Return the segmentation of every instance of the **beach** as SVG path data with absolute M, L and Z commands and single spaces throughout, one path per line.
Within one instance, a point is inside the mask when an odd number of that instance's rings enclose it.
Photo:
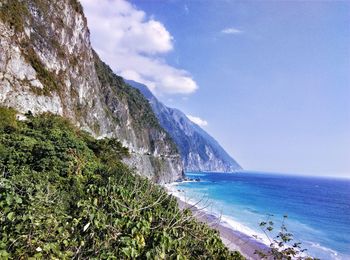
M 300 257 L 309 256 L 321 259 L 339 260 L 350 259 L 349 245 L 350 241 L 348 236 L 350 224 L 348 216 L 350 207 L 349 201 L 350 193 L 348 180 L 324 178 L 305 177 L 290 175 L 250 172 L 245 172 L 233 174 L 225 173 L 186 173 L 187 180 L 166 185 L 168 192 L 180 199 L 179 206 L 191 208 L 196 218 L 207 223 L 220 232 L 223 242 L 231 249 L 240 251 L 249 259 L 257 259 L 254 251 L 269 247 L 271 239 L 275 238 L 283 225 L 292 236 L 292 241 L 287 245 L 291 246 L 295 243 L 300 243 Z M 272 230 L 265 233 L 260 226 L 260 222 L 271 222 L 274 226 Z
M 188 208 L 192 211 L 193 215 L 198 221 L 206 223 L 207 225 L 216 230 L 219 231 L 221 239 L 226 246 L 228 248 L 233 251 L 238 251 L 247 259 L 251 260 L 262 259 L 256 254 L 253 252 L 260 251 L 267 252 L 269 248 L 267 245 L 259 241 L 253 237 L 236 229 L 221 217 L 211 213 L 201 208 L 196 204 L 190 200 L 181 195 L 181 191 L 176 189 L 176 182 L 175 184 L 165 185 L 167 192 L 172 195 L 176 198 L 180 209 L 184 210 Z

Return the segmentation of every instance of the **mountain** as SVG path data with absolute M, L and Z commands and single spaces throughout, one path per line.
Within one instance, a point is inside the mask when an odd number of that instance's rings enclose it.
M 161 125 L 171 136 L 179 148 L 182 158 L 185 170 L 188 171 L 200 171 L 223 172 L 233 172 L 242 169 L 240 165 L 223 149 L 217 141 L 197 125 L 188 119 L 187 115 L 176 109 L 170 108 L 159 102 L 146 86 L 137 82 L 130 80 L 126 80 L 127 83 L 139 90 L 149 101 Z
M 12 1 L 1 1 L 0 14 L 0 106 L 12 107 L 23 114 L 30 111 L 34 114 L 49 112 L 69 118 L 75 125 L 89 132 L 97 138 L 110 137 L 115 137 L 125 146 L 129 148 L 131 155 L 125 162 L 138 172 L 159 183 L 170 182 L 182 177 L 183 172 L 181 158 L 176 146 L 166 131 L 161 127 L 148 102 L 139 91 L 127 85 L 122 78 L 114 74 L 108 66 L 102 62 L 91 46 L 87 22 L 80 4 L 77 0 L 45 1 L 40 0 Z

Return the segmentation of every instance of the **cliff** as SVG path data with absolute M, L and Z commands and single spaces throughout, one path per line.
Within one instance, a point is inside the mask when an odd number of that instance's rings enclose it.
M 160 125 L 149 104 L 139 91 L 127 85 L 122 78 L 114 74 L 108 66 L 102 62 L 91 46 L 87 24 L 81 5 L 75 0 L 46 1 L 42 0 L 9 0 L 0 2 L 0 105 L 14 108 L 23 113 L 30 111 L 34 114 L 49 112 L 67 117 L 79 127 L 91 133 L 98 138 L 107 137 L 116 137 L 125 146 L 129 148 L 131 155 L 125 162 L 140 173 L 157 182 L 163 183 L 172 181 L 181 177 L 183 170 L 180 156 L 174 143 L 168 134 Z
M 233 172 L 242 169 L 240 165 L 223 149 L 217 141 L 197 125 L 190 121 L 184 113 L 176 109 L 170 108 L 161 103 L 157 99 L 149 90 L 145 85 L 132 81 L 127 81 L 127 83 L 140 90 L 149 101 L 162 126 L 171 136 L 177 145 L 181 153 L 185 170 L 188 171 L 200 171 L 223 172 Z

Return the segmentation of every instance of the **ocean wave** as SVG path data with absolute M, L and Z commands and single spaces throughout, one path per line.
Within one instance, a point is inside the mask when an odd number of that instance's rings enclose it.
M 201 177 L 208 175 L 204 173 L 188 173 L 189 176 L 203 176 Z
M 269 240 L 263 233 L 257 232 L 254 230 L 235 220 L 230 216 L 226 215 L 222 215 L 221 218 L 223 222 L 221 223 L 234 231 L 237 231 L 246 235 L 257 241 L 262 243 L 268 246 L 270 245 L 270 241 Z
M 310 245 L 310 249 L 314 248 L 318 250 L 319 251 L 324 251 L 322 252 L 326 253 L 326 257 L 332 257 L 329 259 L 338 260 L 349 259 L 347 255 L 347 257 L 340 254 L 336 251 L 330 248 L 323 246 L 318 243 L 317 243 L 310 241 L 305 241 L 306 243 Z
M 216 208 L 208 207 L 207 206 L 200 210 L 210 215 L 214 215 L 216 218 L 221 220 L 221 224 L 234 231 L 237 231 L 251 238 L 268 246 L 270 242 L 266 236 L 265 238 L 263 233 L 259 233 L 237 221 L 230 216 L 221 214 Z M 176 187 L 176 185 L 167 184 L 166 186 L 169 193 L 183 201 L 193 206 L 200 208 L 201 206 L 198 202 L 198 198 L 194 198 L 193 196 L 189 196 L 184 192 L 179 191 Z
M 199 203 L 199 198 L 190 194 L 184 190 L 179 190 L 176 184 L 167 184 L 166 187 L 168 192 L 182 201 L 195 207 L 206 213 L 215 217 L 220 220 L 220 224 L 230 229 L 234 232 L 238 232 L 252 240 L 269 246 L 271 242 L 269 239 L 262 231 L 260 232 L 249 227 L 236 220 L 232 216 L 223 214 L 218 208 L 216 202 L 208 202 L 210 199 L 202 194 L 201 198 L 203 204 Z M 312 249 L 322 250 L 324 253 L 322 259 L 342 260 L 347 258 L 343 257 L 336 251 L 322 246 L 318 243 L 313 242 L 309 241 L 302 241 L 309 245 L 309 249 L 308 252 L 312 254 L 313 250 Z M 311 229 L 310 227 L 297 221 L 296 220 L 298 226 L 302 225 L 306 229 Z M 244 209 L 248 211 L 252 214 L 260 215 L 255 212 L 251 208 L 247 209 L 248 208 Z M 307 256 L 310 254 L 303 253 L 302 256 Z M 211 203 L 211 207 L 207 206 Z M 216 205 L 213 207 L 214 203 Z
M 189 204 L 192 205 L 198 204 L 198 198 L 192 195 L 190 197 L 185 190 L 181 190 L 178 186 L 180 183 L 169 183 L 171 184 L 167 184 L 163 185 L 169 194 L 170 194 L 178 198 L 184 202 Z M 203 195 L 202 197 L 204 197 Z
M 274 187 L 280 187 L 281 183 L 278 179 L 275 184 L 270 187 L 266 186 L 266 193 L 257 192 L 260 186 L 255 187 L 255 179 L 248 185 L 243 182 L 241 186 L 237 181 L 227 184 L 227 181 L 218 178 L 218 184 L 212 184 L 208 183 L 204 185 L 200 182 L 195 184 L 190 183 L 174 187 L 173 195 L 190 204 L 196 204 L 196 207 L 207 213 L 218 217 L 222 220 L 222 224 L 233 230 L 254 238 L 257 237 L 257 241 L 269 244 L 268 240 L 259 228 L 259 223 L 265 220 L 270 213 L 274 215 L 271 219 L 275 224 L 276 227 L 270 235 L 274 237 L 283 220 L 283 216 L 285 209 L 278 205 L 284 205 L 284 201 L 274 193 Z M 286 225 L 288 229 L 293 235 L 293 241 L 302 243 L 301 247 L 308 249 L 308 254 L 323 259 L 337 260 L 340 259 L 350 259 L 349 250 L 345 241 L 349 241 L 346 235 L 347 228 L 340 230 L 341 223 L 335 227 L 338 227 L 337 237 L 332 236 L 327 227 L 323 228 L 319 225 L 325 221 L 329 221 L 332 217 L 332 221 L 344 220 L 333 212 L 327 212 L 319 216 L 315 219 L 314 215 L 319 213 L 318 206 L 323 207 L 324 204 L 311 203 L 310 201 L 306 200 L 308 208 L 305 213 L 295 210 L 305 202 L 291 199 L 288 208 L 288 217 Z M 337 204 L 331 207 L 332 211 L 336 207 L 340 216 L 350 206 L 342 200 L 337 200 Z M 201 200 L 211 204 L 210 207 L 204 207 L 197 201 Z M 288 186 L 297 186 L 301 183 L 298 178 L 296 181 Z M 276 205 L 269 200 L 272 196 L 275 201 L 281 203 Z M 256 196 L 256 201 L 249 196 Z M 312 187 L 319 185 L 316 181 Z M 227 191 L 232 188 L 234 192 Z M 265 207 L 265 196 L 267 199 Z M 244 196 L 248 196 L 246 200 Z

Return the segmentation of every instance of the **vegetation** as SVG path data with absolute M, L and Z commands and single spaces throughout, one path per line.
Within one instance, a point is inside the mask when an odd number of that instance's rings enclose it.
M 83 15 L 83 8 L 79 1 L 77 0 L 70 0 L 70 3 L 71 5 L 75 11 L 76 12 Z
M 96 71 L 102 86 L 112 86 L 115 95 L 122 99 L 124 98 L 128 102 L 128 106 L 130 110 L 130 114 L 136 122 L 139 122 L 141 129 L 146 126 L 148 127 L 161 128 L 158 121 L 151 108 L 147 100 L 140 92 L 140 91 L 126 84 L 125 83 L 122 77 L 115 75 L 109 66 L 102 62 L 96 53 L 94 53 L 95 59 L 95 65 Z
M 132 118 L 133 129 L 137 131 L 142 135 L 142 132 L 146 129 L 151 129 L 151 134 L 155 132 L 163 132 L 166 136 L 166 142 L 171 145 L 172 151 L 177 152 L 177 147 L 167 132 L 162 128 L 147 99 L 143 96 L 139 90 L 130 86 L 124 82 L 123 78 L 114 74 L 110 67 L 102 61 L 94 51 L 95 67 L 100 83 L 101 83 L 106 100 L 106 104 L 111 108 L 118 106 L 121 100 L 125 102 L 129 109 L 129 113 Z M 156 136 L 150 136 L 151 141 L 158 141 Z M 118 114 L 112 117 L 118 118 Z
M 34 4 L 40 6 L 39 10 L 47 10 L 49 4 L 47 1 L 35 0 L 31 3 L 21 0 L 5 0 L 0 2 L 0 19 L 9 25 L 17 33 L 23 32 L 26 18 L 29 23 L 32 19 L 28 8 L 30 4 Z M 51 92 L 59 90 L 59 87 L 57 83 L 59 81 L 53 72 L 50 72 L 43 64 L 34 49 L 29 39 L 18 37 L 22 40 L 18 40 L 23 54 L 26 59 L 32 66 L 37 73 L 38 78 L 43 85 L 43 89 L 32 87 L 32 91 L 36 94 L 50 96 Z M 42 41 L 41 38 L 46 36 L 43 27 L 48 25 L 36 25 L 33 33 L 33 38 L 38 38 L 38 42 Z M 55 38 L 56 37 L 49 37 L 51 46 L 57 49 L 58 55 L 62 57 L 64 52 Z M 70 0 L 74 8 L 79 9 L 80 4 L 74 0 Z
M 285 223 L 287 216 L 285 215 L 282 222 L 280 229 L 277 235 L 272 239 L 269 234 L 274 230 L 274 222 L 270 220 L 271 214 L 267 220 L 260 223 L 260 226 L 263 232 L 266 236 L 270 242 L 270 249 L 267 251 L 258 251 L 254 252 L 262 259 L 289 260 L 294 259 L 317 260 L 309 256 L 305 256 L 303 253 L 308 250 L 301 248 L 301 242 L 296 242 L 292 243 L 293 239 L 293 235 L 287 229 Z
M 129 153 L 120 143 L 113 139 L 95 140 L 88 134 L 77 129 L 68 121 L 60 117 L 49 114 L 34 117 L 28 112 L 26 121 L 16 121 L 16 111 L 0 107 L 0 259 L 35 259 L 39 258 L 52 259 L 127 259 L 131 258 L 148 259 L 243 259 L 238 252 L 231 253 L 222 243 L 216 231 L 210 229 L 204 224 L 196 222 L 189 211 L 180 211 L 174 198 L 168 195 L 162 188 L 135 174 L 119 160 Z
M 27 48 L 23 48 L 23 53 L 28 62 L 29 62 L 37 73 L 37 76 L 40 81 L 43 85 L 43 89 L 34 88 L 31 90 L 36 91 L 36 94 L 49 96 L 51 93 L 51 91 L 55 91 L 59 90 L 56 77 L 54 73 L 49 71 L 44 65 L 41 61 L 36 53 L 33 48 L 28 46 Z
M 28 14 L 29 13 L 27 8 L 23 1 L 17 0 L 2 0 L 0 4 L 0 19 L 5 22 L 9 24 L 11 28 L 12 28 L 17 32 L 22 32 L 24 28 L 24 20 L 25 18 Z

